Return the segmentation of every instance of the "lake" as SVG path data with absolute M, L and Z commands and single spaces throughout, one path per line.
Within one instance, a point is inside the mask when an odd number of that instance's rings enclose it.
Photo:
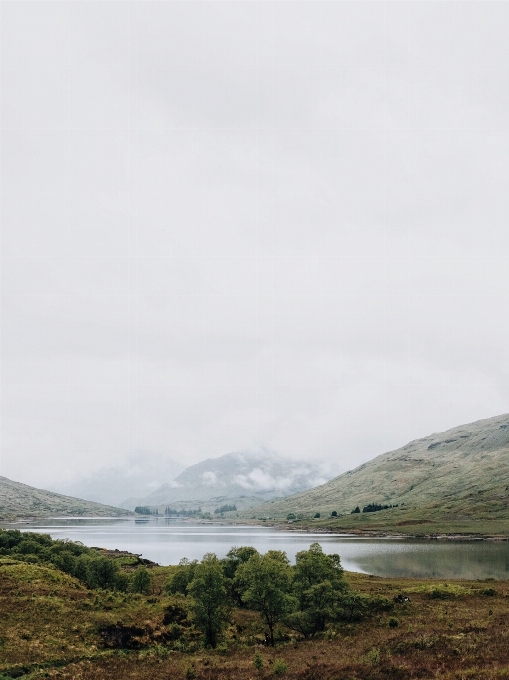
M 161 518 L 148 520 L 118 519 L 74 519 L 55 519 L 14 526 L 24 531 L 33 531 L 50 534 L 52 538 L 79 541 L 86 545 L 130 551 L 163 565 L 177 564 L 181 558 L 201 559 L 206 552 L 213 552 L 223 558 L 232 546 L 252 545 L 261 553 L 271 549 L 283 550 L 293 562 L 298 551 L 308 549 L 311 543 L 319 541 L 325 553 L 339 553 L 344 569 L 383 576 L 480 579 L 489 578 L 509 578 L 509 542 L 427 540 L 390 538 L 366 538 L 341 534 L 328 534 L 274 529 L 270 527 L 210 524 Z

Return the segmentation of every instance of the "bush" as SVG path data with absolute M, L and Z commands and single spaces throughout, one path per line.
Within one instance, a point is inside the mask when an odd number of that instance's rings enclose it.
M 493 588 L 486 588 L 481 591 L 481 594 L 485 596 L 492 597 L 497 595 L 497 591 Z
M 357 506 L 353 511 L 352 509 L 351 514 L 356 514 L 361 512 L 359 506 Z
M 320 518 L 321 514 L 320 516 L 320 512 L 316 512 L 314 516 L 314 518 Z
M 378 649 L 374 648 L 373 647 L 367 654 L 368 661 L 370 662 L 372 666 L 374 666 L 378 664 L 380 660 L 380 653 Z
M 391 617 L 388 622 L 389 627 L 392 628 L 396 628 L 399 626 L 399 622 L 397 618 Z
M 285 674 L 288 670 L 288 666 L 284 660 L 285 659 L 279 658 L 274 661 L 273 668 L 273 674 L 277 675 L 280 674 Z
M 262 669 L 264 665 L 264 662 L 262 657 L 259 652 L 256 652 L 254 656 L 253 663 L 254 667 L 258 670 Z
M 332 518 L 333 517 L 337 517 L 338 515 L 337 511 L 333 510 L 331 513 Z
M 195 668 L 191 665 L 187 665 L 184 671 L 184 675 L 187 680 L 191 680 L 195 678 L 196 676 L 196 672 Z

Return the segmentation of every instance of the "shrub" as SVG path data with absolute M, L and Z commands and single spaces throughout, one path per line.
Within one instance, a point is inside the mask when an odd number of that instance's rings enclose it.
M 335 510 L 334 509 L 331 513 L 332 518 L 333 517 L 337 517 L 338 515 L 337 511 Z
M 320 512 L 316 512 L 314 516 L 314 518 L 320 518 L 321 514 L 320 516 Z
M 296 518 L 295 514 L 293 513 L 288 513 L 286 519 L 289 520 L 295 520 Z
M 262 657 L 259 652 L 256 652 L 253 659 L 253 663 L 254 667 L 258 670 L 262 669 L 264 665 L 264 662 Z
M 187 680 L 191 680 L 195 678 L 196 676 L 196 672 L 195 668 L 191 665 L 187 665 L 184 671 L 184 675 Z
M 497 595 L 497 591 L 493 588 L 486 588 L 481 591 L 481 594 L 485 596 L 492 597 L 496 595 Z
M 273 674 L 277 675 L 280 674 L 285 674 L 288 670 L 288 666 L 286 662 L 281 658 L 279 658 L 274 661 L 273 668 Z
M 359 506 L 357 506 L 353 511 L 352 509 L 351 514 L 356 514 L 361 512 Z
M 373 647 L 367 654 L 368 661 L 370 662 L 372 666 L 374 666 L 378 664 L 380 660 L 380 653 L 378 649 L 374 648 Z
M 391 617 L 388 622 L 389 627 L 391 628 L 395 628 L 399 626 L 399 622 L 397 618 Z

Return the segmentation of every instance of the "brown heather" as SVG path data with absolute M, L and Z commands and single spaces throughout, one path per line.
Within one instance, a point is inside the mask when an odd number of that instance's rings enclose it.
M 361 592 L 393 598 L 398 594 L 408 596 L 412 601 L 394 605 L 392 611 L 366 618 L 358 622 L 332 624 L 321 638 L 304 641 L 282 626 L 279 632 L 280 641 L 274 650 L 262 645 L 264 630 L 257 613 L 236 609 L 224 641 L 216 651 L 201 649 L 200 636 L 191 625 L 186 632 L 186 651 L 180 651 L 171 637 L 171 626 L 162 623 L 169 606 L 186 607 L 185 598 L 163 596 L 162 584 L 174 568 L 153 568 L 154 593 L 149 596 L 88 590 L 76 580 L 55 569 L 4 558 L 0 562 L 0 679 L 22 677 L 26 680 L 46 677 L 73 680 L 124 680 L 130 678 L 161 680 L 196 678 L 200 680 L 255 680 L 273 677 L 276 659 L 283 659 L 288 671 L 281 674 L 289 680 L 335 680 L 389 678 L 435 678 L 460 680 L 509 677 L 509 581 L 492 582 L 391 579 L 348 573 L 347 578 L 352 587 Z M 113 649 L 101 631 L 121 628 L 134 632 L 127 649 Z M 257 650 L 263 659 L 263 667 L 257 670 L 252 662 Z

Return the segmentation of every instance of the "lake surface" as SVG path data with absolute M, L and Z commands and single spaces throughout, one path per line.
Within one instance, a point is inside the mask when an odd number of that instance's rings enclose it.
M 86 545 L 130 551 L 163 565 L 178 564 L 180 558 L 201 559 L 206 552 L 213 552 L 223 558 L 232 546 L 252 545 L 261 553 L 271 549 L 283 550 L 293 562 L 298 551 L 308 549 L 311 543 L 319 541 L 325 553 L 339 553 L 344 569 L 384 576 L 481 579 L 488 578 L 509 578 L 509 542 L 424 540 L 410 539 L 366 538 L 344 535 L 281 530 L 263 526 L 241 526 L 198 523 L 159 518 L 150 520 L 100 519 L 56 519 L 15 526 L 23 531 L 33 531 L 50 534 L 52 538 L 79 541 Z

